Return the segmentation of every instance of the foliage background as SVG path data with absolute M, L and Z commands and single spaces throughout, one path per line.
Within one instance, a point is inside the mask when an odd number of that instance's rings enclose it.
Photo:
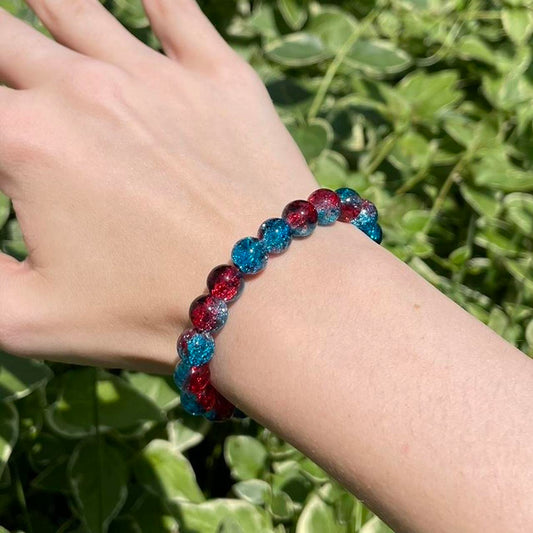
M 385 233 L 385 246 L 451 298 L 529 355 L 533 355 L 533 134 L 533 80 L 532 51 L 533 13 L 528 0 L 370 0 L 335 2 L 220 0 L 201 3 L 224 37 L 259 71 L 279 111 L 322 186 L 352 186 L 378 204 Z M 217 532 L 376 533 L 390 530 L 302 454 L 251 420 L 216 426 L 184 415 L 169 380 L 160 377 L 23 361 L 0 353 L 0 524 L 0 531 L 51 532 Z M 104 3 L 132 32 L 152 46 L 158 47 L 138 0 L 111 0 Z M 3 250 L 21 259 L 27 253 L 9 200 L 0 194 L 0 243 Z M 44 31 L 21 0 L 0 0 L 0 5 Z

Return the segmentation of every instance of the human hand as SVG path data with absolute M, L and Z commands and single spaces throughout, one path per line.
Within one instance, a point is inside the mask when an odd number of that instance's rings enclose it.
M 193 0 L 143 0 L 153 28 L 164 46 L 167 58 L 136 40 L 95 0 L 27 0 L 58 42 L 52 41 L 0 9 L 0 79 L 11 87 L 0 87 L 0 188 L 11 198 L 30 253 L 23 263 L 0 254 L 0 347 L 14 354 L 105 366 L 167 372 L 173 367 L 175 339 L 187 320 L 188 303 L 204 289 L 206 276 L 211 268 L 228 260 L 232 244 L 240 237 L 255 233 L 261 220 L 276 215 L 290 198 L 306 197 L 316 184 L 301 154 L 278 117 L 259 77 L 220 37 Z

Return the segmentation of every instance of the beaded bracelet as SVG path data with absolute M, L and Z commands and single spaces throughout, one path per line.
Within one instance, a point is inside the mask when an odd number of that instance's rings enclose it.
M 180 394 L 182 407 L 191 415 L 203 415 L 210 421 L 223 421 L 233 417 L 244 418 L 244 414 L 215 389 L 210 380 L 209 363 L 215 352 L 214 334 L 220 331 L 227 321 L 229 305 L 238 299 L 243 289 L 245 276 L 255 274 L 264 269 L 271 254 L 280 254 L 288 248 L 294 238 L 304 238 L 311 235 L 317 225 L 326 226 L 334 224 L 337 220 L 352 224 L 379 244 L 382 239 L 382 231 L 377 221 L 378 213 L 373 203 L 364 199 L 354 190 L 344 187 L 334 191 L 323 188 L 314 191 L 307 200 L 295 200 L 288 204 L 283 211 L 281 218 L 271 218 L 263 222 L 259 228 L 257 237 L 245 237 L 234 245 L 231 256 L 232 264 L 216 266 L 207 277 L 208 293 L 196 298 L 190 306 L 189 314 L 192 326 L 181 334 L 177 343 L 177 349 L 180 360 L 175 369 L 173 377 Z

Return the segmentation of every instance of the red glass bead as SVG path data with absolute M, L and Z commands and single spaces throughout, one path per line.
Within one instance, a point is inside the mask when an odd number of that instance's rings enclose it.
M 202 332 L 206 331 L 213 332 L 220 330 L 227 321 L 228 311 L 226 303 L 222 300 L 212 295 L 207 295 L 196 298 L 191 304 L 189 312 L 191 322 L 198 331 Z
M 336 190 L 336 191 L 341 203 L 341 212 L 338 220 L 342 222 L 352 222 L 359 214 L 361 210 L 362 199 L 358 193 L 352 189 L 344 187 Z
M 207 280 L 207 284 L 210 294 L 228 303 L 236 300 L 240 295 L 244 287 L 244 281 L 242 273 L 235 266 L 229 265 L 221 265 L 214 268 L 209 274 Z
M 205 365 L 190 367 L 189 374 L 185 382 L 185 387 L 187 391 L 196 395 L 200 394 L 210 383 L 210 372 L 209 365 L 205 364 Z
M 211 411 L 215 406 L 217 399 L 217 392 L 215 388 L 209 383 L 197 396 L 197 400 L 199 405 L 206 411 Z
M 322 188 L 316 190 L 309 196 L 308 201 L 316 208 L 318 215 L 318 225 L 330 225 L 337 221 L 339 217 L 341 209 L 341 202 L 337 194 L 333 190 Z
M 291 228 L 293 236 L 300 237 L 305 237 L 311 234 L 315 228 L 318 220 L 318 216 L 317 211 L 313 205 L 309 202 L 304 200 L 296 200 L 289 203 L 284 209 L 281 217 L 288 223 Z
M 216 413 L 218 420 L 225 420 L 230 419 L 233 415 L 235 410 L 235 406 L 228 400 L 217 391 L 216 403 L 214 409 Z

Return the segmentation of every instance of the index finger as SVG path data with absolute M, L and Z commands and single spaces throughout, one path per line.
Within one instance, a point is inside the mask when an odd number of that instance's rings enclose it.
M 22 89 L 30 88 L 44 83 L 59 73 L 67 71 L 69 67 L 80 55 L 53 41 L 10 14 L 0 7 L 0 80 L 13 88 Z

